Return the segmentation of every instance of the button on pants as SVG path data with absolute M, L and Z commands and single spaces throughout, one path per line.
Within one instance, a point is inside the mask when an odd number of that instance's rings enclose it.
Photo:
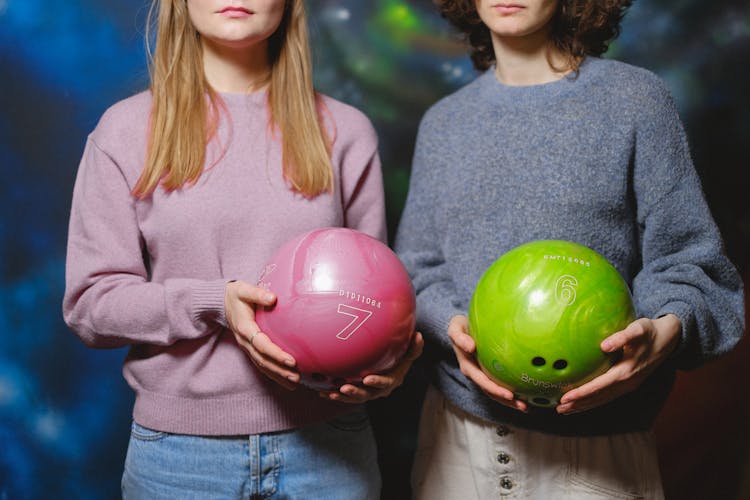
M 495 499 L 582 500 L 629 499 L 664 500 L 655 446 L 650 434 L 644 432 L 592 437 L 562 437 L 488 422 L 468 414 L 450 404 L 435 388 L 430 387 L 427 392 L 421 416 L 418 444 L 411 479 L 414 498 L 421 500 L 474 500 Z

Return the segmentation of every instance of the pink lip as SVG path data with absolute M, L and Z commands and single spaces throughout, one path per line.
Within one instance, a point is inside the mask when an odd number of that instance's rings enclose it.
M 522 10 L 526 7 L 518 4 L 506 3 L 500 3 L 492 6 L 495 11 L 503 15 L 513 14 Z
M 252 11 L 243 7 L 228 6 L 217 12 L 220 14 L 222 14 L 228 17 L 236 18 L 245 17 L 253 14 Z

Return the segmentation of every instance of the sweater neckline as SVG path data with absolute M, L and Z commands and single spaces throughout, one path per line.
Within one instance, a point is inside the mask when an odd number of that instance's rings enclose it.
M 249 104 L 254 105 L 260 105 L 265 104 L 267 96 L 267 90 L 263 89 L 257 91 L 245 93 L 217 92 L 217 93 L 228 107 L 245 106 Z
M 490 67 L 481 77 L 481 87 L 488 96 L 493 99 L 520 101 L 527 99 L 532 99 L 537 102 L 560 97 L 574 91 L 581 82 L 587 80 L 595 63 L 594 58 L 586 57 L 577 71 L 572 71 L 561 78 L 553 81 L 540 84 L 524 85 L 506 85 L 495 76 L 495 66 Z

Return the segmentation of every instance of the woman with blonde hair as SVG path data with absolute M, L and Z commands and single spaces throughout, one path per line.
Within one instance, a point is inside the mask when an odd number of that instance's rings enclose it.
M 375 132 L 369 120 L 358 110 L 314 91 L 303 0 L 153 0 L 150 17 L 157 20 L 156 42 L 151 58 L 151 88 L 109 108 L 87 140 L 74 188 L 70 221 L 63 311 L 66 322 L 88 346 L 99 348 L 130 347 L 122 372 L 135 393 L 132 428 L 122 483 L 124 498 L 236 498 L 277 495 L 286 498 L 379 498 L 380 483 L 373 437 L 362 402 L 389 394 L 401 381 L 423 345 L 418 333 L 405 359 L 388 373 L 366 376 L 362 386 L 343 385 L 338 391 L 319 393 L 300 387 L 294 359 L 270 341 L 254 321 L 254 306 L 274 304 L 275 295 L 254 285 L 267 259 L 287 239 L 314 228 L 343 225 L 385 240 L 384 194 Z

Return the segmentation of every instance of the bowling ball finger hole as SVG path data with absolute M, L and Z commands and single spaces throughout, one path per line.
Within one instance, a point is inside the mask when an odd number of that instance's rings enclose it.
M 537 366 L 543 366 L 546 364 L 546 360 L 542 357 L 538 356 L 532 359 L 532 365 Z
M 549 406 L 551 405 L 551 401 L 547 398 L 541 397 L 534 397 L 533 399 L 532 397 L 532 402 L 538 406 Z
M 320 373 L 312 373 L 311 376 L 312 380 L 316 382 L 325 382 L 327 379 L 328 378 L 324 375 Z
M 559 359 L 553 363 L 552 362 L 552 366 L 556 369 L 554 370 L 563 370 L 568 367 L 568 362 L 563 359 Z
M 553 367 L 558 370 L 562 370 L 566 368 L 568 366 L 568 362 L 566 360 L 560 359 L 558 360 L 557 360 L 553 363 Z

